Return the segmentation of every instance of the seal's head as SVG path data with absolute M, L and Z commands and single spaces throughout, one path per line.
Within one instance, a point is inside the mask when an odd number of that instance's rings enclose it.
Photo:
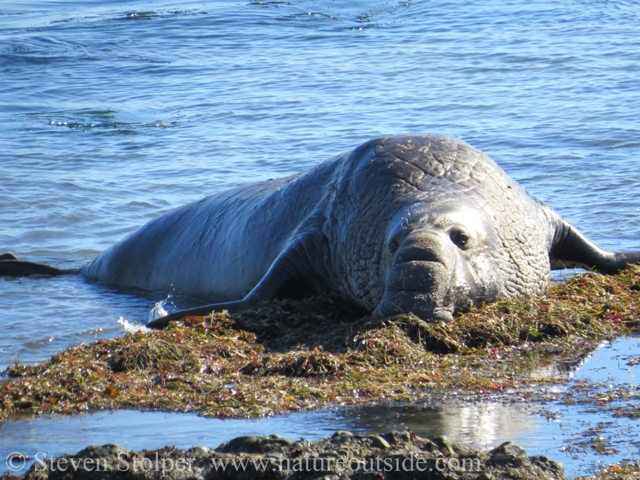
M 466 310 L 474 304 L 522 294 L 543 294 L 549 281 L 549 248 L 553 235 L 542 206 L 483 153 L 456 139 L 425 135 L 375 139 L 352 152 L 348 164 L 351 171 L 345 173 L 334 203 L 343 208 L 334 208 L 332 217 L 340 233 L 337 241 L 346 253 L 343 266 L 345 288 L 356 302 L 382 316 L 411 312 L 426 320 L 452 320 L 454 312 Z M 357 208 L 344 208 L 345 204 L 357 204 Z
M 451 320 L 454 311 L 468 309 L 474 302 L 494 300 L 500 296 L 501 273 L 492 254 L 499 239 L 487 214 L 464 201 L 446 200 L 435 204 L 419 205 L 400 213 L 388 225 L 385 257 L 381 270 L 386 271 L 384 295 L 373 313 L 382 316 L 411 312 L 421 317 L 437 320 Z

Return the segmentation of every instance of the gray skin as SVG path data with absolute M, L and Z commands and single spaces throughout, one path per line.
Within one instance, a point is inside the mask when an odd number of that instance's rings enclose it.
M 411 312 L 426 320 L 452 320 L 454 312 L 467 310 L 473 305 L 521 295 L 542 295 L 547 291 L 551 269 L 574 267 L 594 268 L 603 272 L 614 272 L 640 260 L 640 252 L 616 254 L 602 250 L 578 232 L 549 207 L 532 196 L 485 154 L 458 139 L 428 135 L 379 137 L 300 174 L 235 188 L 176 209 L 150 222 L 77 271 L 90 280 L 109 284 L 185 294 L 211 303 L 203 307 L 180 311 L 150 322 L 149 327 L 164 327 L 172 319 L 224 310 L 235 311 L 278 298 L 300 298 L 312 294 L 336 293 L 381 317 Z M 22 263 L 25 273 L 70 273 L 44 265 L 21 261 L 8 254 L 0 257 L 0 273 L 19 274 Z

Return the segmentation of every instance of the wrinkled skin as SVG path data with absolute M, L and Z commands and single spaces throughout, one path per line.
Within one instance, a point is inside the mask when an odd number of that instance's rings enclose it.
M 613 273 L 631 262 L 640 262 L 640 253 L 616 254 L 603 251 L 580 234 L 549 207 L 533 197 L 484 154 L 458 139 L 424 135 L 377 138 L 299 175 L 240 187 L 191 203 L 155 219 L 77 271 L 89 279 L 109 284 L 163 291 L 175 290 L 212 303 L 206 306 L 174 313 L 149 324 L 161 328 L 171 319 L 223 309 L 240 310 L 262 301 L 334 292 L 380 316 L 411 312 L 426 320 L 451 320 L 454 313 L 479 303 L 526 294 L 539 295 L 546 293 L 551 268 L 585 267 Z M 22 265 L 25 272 L 55 274 L 55 268 L 6 256 L 0 258 L 0 273 L 19 274 Z

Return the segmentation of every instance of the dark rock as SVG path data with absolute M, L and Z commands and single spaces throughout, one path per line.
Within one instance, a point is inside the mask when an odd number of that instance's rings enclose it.
M 525 450 L 512 442 L 508 441 L 491 451 L 491 457 L 489 462 L 500 465 L 527 466 L 531 465 L 531 461 L 527 455 Z
M 410 436 L 408 432 L 400 432 L 395 431 L 379 435 L 383 438 L 392 446 L 401 444 L 405 444 L 410 442 Z
M 335 444 L 340 445 L 346 443 L 350 443 L 353 439 L 354 435 L 350 432 L 341 430 L 335 433 L 331 438 L 331 442 Z
M 372 435 L 371 437 L 370 435 L 371 443 L 372 447 L 376 448 L 389 449 L 390 445 L 385 439 L 380 436 L 376 435 Z
M 510 441 L 487 453 L 481 453 L 452 443 L 445 437 L 427 440 L 405 432 L 393 432 L 380 435 L 356 435 L 341 430 L 329 438 L 313 442 L 288 440 L 278 435 L 238 437 L 213 450 L 205 447 L 196 447 L 186 450 L 169 447 L 156 450 L 130 451 L 116 445 L 93 446 L 85 448 L 75 455 L 65 455 L 34 465 L 24 477 L 5 476 L 11 480 L 252 480 L 319 480 L 324 478 L 335 479 L 368 480 L 384 478 L 390 480 L 411 480 L 415 478 L 473 480 L 565 480 L 562 465 L 543 456 L 528 457 L 523 449 Z
M 456 455 L 453 445 L 446 436 L 442 436 L 432 439 L 433 443 L 435 443 L 438 448 L 444 455 L 451 456 Z
M 300 444 L 280 436 L 275 434 L 268 436 L 246 436 L 238 437 L 222 445 L 216 449 L 217 452 L 226 453 L 269 453 L 275 451 L 280 451 L 284 447 L 289 447 Z

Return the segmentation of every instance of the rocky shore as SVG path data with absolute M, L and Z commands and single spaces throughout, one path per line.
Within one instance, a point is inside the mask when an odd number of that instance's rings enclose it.
M 377 435 L 360 435 L 338 430 L 332 437 L 316 441 L 293 441 L 277 435 L 254 437 L 238 437 L 214 449 L 199 447 L 183 450 L 171 446 L 156 450 L 131 451 L 116 445 L 91 446 L 73 455 L 66 455 L 56 458 L 38 458 L 25 475 L 4 474 L 4 478 L 15 480 L 102 480 L 117 479 L 144 480 L 157 479 L 184 480 L 227 479 L 233 480 L 266 479 L 305 479 L 387 479 L 410 480 L 415 478 L 472 480 L 511 479 L 538 479 L 555 480 L 565 479 L 563 465 L 544 456 L 528 456 L 524 449 L 513 443 L 507 442 L 488 452 L 483 452 L 450 442 L 445 436 L 430 440 L 418 437 L 411 432 L 394 432 Z M 28 459 L 12 459 L 17 463 Z

